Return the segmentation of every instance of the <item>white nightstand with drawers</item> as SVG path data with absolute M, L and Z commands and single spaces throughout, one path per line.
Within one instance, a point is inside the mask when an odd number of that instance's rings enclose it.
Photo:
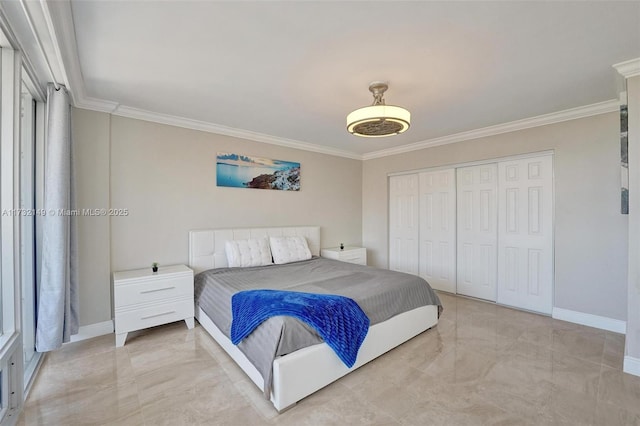
M 123 347 L 129 332 L 185 319 L 186 324 L 189 329 L 194 327 L 193 271 L 185 265 L 175 265 L 173 266 L 160 266 L 158 272 L 153 273 L 150 268 L 118 272 L 114 272 L 114 302 L 116 347 Z
M 360 247 L 346 247 L 342 250 L 338 247 L 333 248 L 326 248 L 321 250 L 321 256 L 326 258 L 338 260 L 345 262 L 363 265 L 367 265 L 366 252 L 366 248 Z

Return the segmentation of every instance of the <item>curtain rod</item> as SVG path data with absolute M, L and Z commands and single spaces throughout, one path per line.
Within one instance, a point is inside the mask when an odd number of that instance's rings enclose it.
M 56 90 L 60 90 L 60 85 L 56 81 L 52 68 L 45 51 L 44 47 L 40 38 L 36 30 L 30 13 L 27 8 L 25 0 L 19 0 L 32 33 L 36 40 L 41 53 L 44 59 L 49 73 L 53 84 Z

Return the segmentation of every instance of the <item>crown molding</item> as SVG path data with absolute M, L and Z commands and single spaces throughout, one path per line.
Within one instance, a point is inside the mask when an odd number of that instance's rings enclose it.
M 121 105 L 116 102 L 85 96 L 76 95 L 76 98 L 74 104 L 77 108 L 79 108 L 102 112 L 108 113 L 112 113 Z
M 246 130 L 229 127 L 212 123 L 170 115 L 158 113 L 136 108 L 120 105 L 112 113 L 113 115 L 153 122 L 190 129 L 223 135 L 280 146 L 353 159 L 362 160 L 362 155 L 334 148 L 319 145 L 265 134 Z
M 110 112 L 118 105 L 114 104 L 110 110 L 103 105 L 106 101 L 92 99 L 87 96 L 78 55 L 77 43 L 75 35 L 75 29 L 70 2 L 67 0 L 62 0 L 53 2 L 40 1 L 42 9 L 52 39 L 54 42 L 56 58 L 59 63 L 64 75 L 66 86 L 70 93 L 73 104 L 78 107 L 97 110 L 104 112 Z
M 406 145 L 363 154 L 359 154 L 334 148 L 319 145 L 216 124 L 182 117 L 159 113 L 118 104 L 113 102 L 92 98 L 83 98 L 75 105 L 82 108 L 110 113 L 114 115 L 223 135 L 302 150 L 359 160 L 369 160 L 423 149 L 448 144 L 471 140 L 520 130 L 618 111 L 620 104 L 620 100 L 611 100 L 534 117 L 432 139 Z
M 423 141 L 419 142 L 378 151 L 367 153 L 362 156 L 363 160 L 368 160 L 414 151 L 437 146 L 481 138 L 546 125 L 582 118 L 606 113 L 618 111 L 620 103 L 618 100 L 610 100 L 594 104 L 542 115 L 535 117 L 519 120 L 469 131 Z
M 615 64 L 612 67 L 620 74 L 625 78 L 629 78 L 633 77 L 640 76 L 640 58 L 630 60 L 626 61 Z

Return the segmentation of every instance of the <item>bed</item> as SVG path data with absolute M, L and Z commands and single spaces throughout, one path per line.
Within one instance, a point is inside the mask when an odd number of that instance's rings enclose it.
M 265 375 L 265 366 L 242 343 L 237 346 L 232 343 L 228 336 L 228 327 L 211 305 L 210 300 L 216 298 L 196 296 L 196 318 L 203 327 L 234 360 L 260 389 L 268 391 L 267 395 L 280 413 L 300 400 L 415 336 L 436 325 L 438 320 L 439 303 L 415 307 L 402 313 L 372 324 L 360 348 L 356 362 L 351 368 L 347 367 L 327 344 L 320 341 L 275 358 L 269 365 L 270 376 Z M 356 270 L 355 274 L 366 275 L 375 268 L 346 264 L 336 261 L 317 258 L 320 251 L 320 228 L 316 226 L 300 227 L 258 228 L 203 230 L 189 231 L 189 265 L 198 276 L 196 280 L 197 287 L 203 284 L 197 280 L 211 279 L 210 276 L 229 277 L 231 273 L 244 274 L 235 280 L 245 284 L 248 276 L 258 276 L 273 280 L 273 275 L 278 268 L 283 268 L 287 277 L 307 275 L 307 271 L 318 271 L 329 268 L 340 271 L 355 267 L 366 270 Z M 244 268 L 227 268 L 226 242 L 280 236 L 301 236 L 305 238 L 314 257 L 308 264 L 281 265 L 258 267 L 267 269 L 261 271 L 251 267 L 246 271 L 233 271 Z M 335 276 L 324 279 L 325 287 L 329 288 L 341 273 L 336 271 Z M 385 274 L 394 274 L 389 271 L 375 270 Z M 260 288 L 259 282 L 255 287 Z

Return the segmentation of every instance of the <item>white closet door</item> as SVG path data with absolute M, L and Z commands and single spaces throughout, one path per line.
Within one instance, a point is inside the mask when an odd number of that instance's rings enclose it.
M 496 301 L 497 276 L 497 163 L 483 165 L 457 168 L 457 293 L 488 300 Z
M 455 169 L 419 173 L 420 203 L 420 260 L 420 276 L 429 282 L 434 289 L 456 293 L 456 198 Z
M 553 272 L 553 174 L 552 155 L 504 162 L 499 163 L 499 227 L 498 270 L 498 303 L 549 314 L 552 310 Z
M 419 205 L 418 173 L 410 175 L 394 176 L 389 179 L 390 190 L 389 233 L 389 245 L 390 249 L 389 258 L 389 269 L 419 275 L 419 225 L 418 221 Z

